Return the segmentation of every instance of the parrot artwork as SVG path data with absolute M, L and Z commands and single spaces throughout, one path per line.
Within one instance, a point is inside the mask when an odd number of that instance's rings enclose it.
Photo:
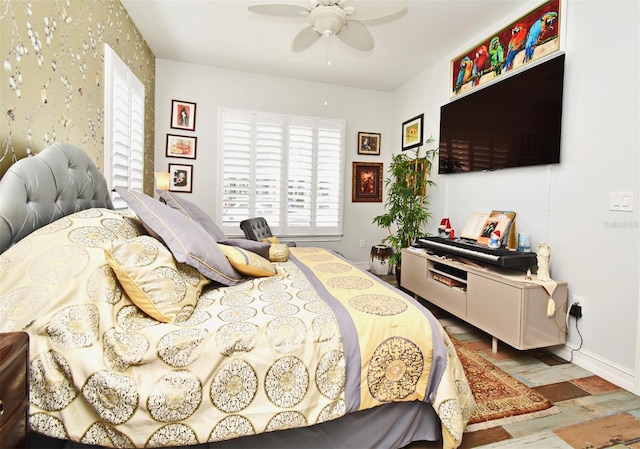
M 473 63 L 472 76 L 476 77 L 473 82 L 474 86 L 479 84 L 481 74 L 485 70 L 490 68 L 490 62 L 488 52 L 486 47 L 487 46 L 483 45 L 477 49 L 475 53 L 475 57 Z
M 456 91 L 458 91 L 462 85 L 468 81 L 471 78 L 473 69 L 473 61 L 466 55 L 460 62 L 460 68 L 457 79 L 456 84 Z
M 508 49 L 505 64 L 505 70 L 508 71 L 512 68 L 515 57 L 519 51 L 523 49 L 526 41 L 527 31 L 526 25 L 521 22 L 512 27 L 512 36 L 508 44 Z
M 489 46 L 488 51 L 490 58 L 490 66 L 496 71 L 496 75 L 500 75 L 502 70 L 502 64 L 504 60 L 504 48 L 497 36 L 491 39 Z
M 528 62 L 532 59 L 534 50 L 541 38 L 548 29 L 552 29 L 554 23 L 557 19 L 557 12 L 549 12 L 545 14 L 532 25 L 527 36 L 525 48 L 525 57 L 524 62 Z

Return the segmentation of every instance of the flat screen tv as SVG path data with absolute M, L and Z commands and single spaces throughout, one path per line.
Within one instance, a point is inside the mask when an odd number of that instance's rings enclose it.
M 451 173 L 493 170 L 514 167 L 559 163 L 563 93 L 564 53 L 537 65 L 514 74 L 442 106 L 440 124 L 439 173 Z

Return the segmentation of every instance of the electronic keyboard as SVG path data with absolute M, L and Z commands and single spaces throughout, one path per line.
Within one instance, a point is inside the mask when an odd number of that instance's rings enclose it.
M 450 239 L 439 237 L 425 237 L 416 239 L 416 246 L 424 248 L 434 253 L 442 255 L 449 255 L 462 257 L 479 262 L 485 263 L 505 268 L 513 268 L 525 270 L 537 266 L 537 258 L 536 253 L 530 252 L 527 253 L 509 250 L 503 247 L 494 249 L 486 246 L 480 245 L 476 242 L 467 241 L 459 239 Z

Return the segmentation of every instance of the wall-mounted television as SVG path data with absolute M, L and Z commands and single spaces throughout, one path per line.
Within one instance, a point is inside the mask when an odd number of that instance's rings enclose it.
M 506 168 L 559 163 L 562 113 L 564 65 L 565 54 L 553 58 L 500 80 L 442 106 L 440 120 L 439 173 L 451 173 L 494 170 Z

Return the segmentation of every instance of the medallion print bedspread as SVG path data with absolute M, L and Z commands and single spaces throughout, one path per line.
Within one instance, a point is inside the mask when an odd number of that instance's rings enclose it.
M 276 430 L 306 426 L 393 401 L 430 401 L 442 421 L 445 447 L 457 447 L 474 405 L 463 370 L 447 336 L 434 318 L 411 299 L 333 253 L 319 248 L 292 247 L 289 261 L 276 264 L 276 276 L 250 279 L 234 287 L 218 287 L 183 265 L 157 270 L 164 283 L 182 293 L 169 295 L 178 311 L 170 322 L 164 324 L 146 314 L 130 299 L 105 259 L 105 249 L 111 242 L 134 239 L 146 232 L 131 211 L 119 212 L 94 208 L 61 219 L 31 234 L 0 256 L 1 291 L 0 296 L 0 331 L 24 330 L 30 334 L 30 425 L 34 430 L 53 437 L 113 447 L 153 447 L 198 444 Z M 159 250 L 151 241 L 137 246 L 136 260 L 153 260 Z

